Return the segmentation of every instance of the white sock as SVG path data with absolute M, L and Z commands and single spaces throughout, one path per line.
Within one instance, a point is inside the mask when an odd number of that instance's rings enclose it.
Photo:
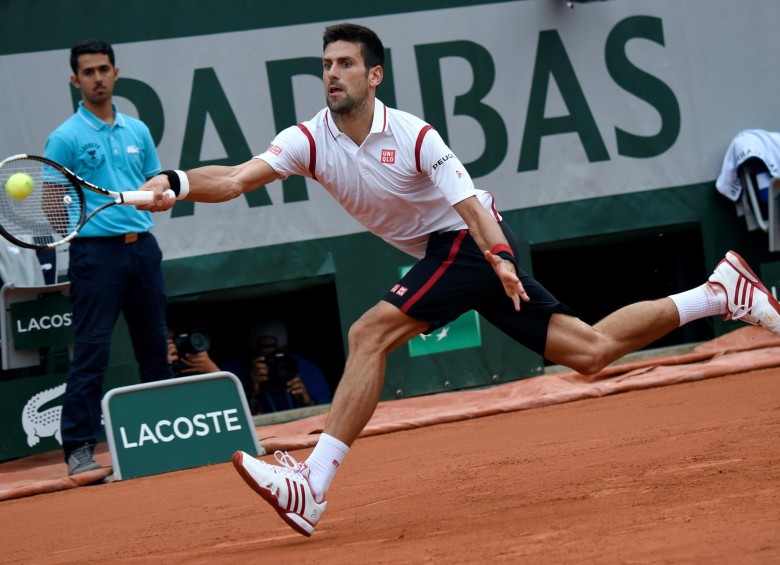
M 678 309 L 680 320 L 680 326 L 695 320 L 715 315 L 723 315 L 727 313 L 727 308 L 726 297 L 724 293 L 718 292 L 705 283 L 697 287 L 687 291 L 669 296 L 674 302 Z
M 323 499 L 336 473 L 349 451 L 349 447 L 338 439 L 323 433 L 320 437 L 314 449 L 305 462 L 310 470 L 309 483 L 318 501 Z

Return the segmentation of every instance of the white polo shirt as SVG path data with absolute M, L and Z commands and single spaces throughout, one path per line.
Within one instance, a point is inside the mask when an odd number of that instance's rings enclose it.
M 417 258 L 423 257 L 430 233 L 466 229 L 466 224 L 452 206 L 471 196 L 477 196 L 484 207 L 500 220 L 491 194 L 475 188 L 471 178 L 463 165 L 432 127 L 411 114 L 386 106 L 376 99 L 374 117 L 370 133 L 361 145 L 357 145 L 337 128 L 328 109 L 321 110 L 314 118 L 280 132 L 265 152 L 255 157 L 264 160 L 285 179 L 290 175 L 301 175 L 318 181 L 341 205 L 345 210 L 371 232 L 401 250 Z

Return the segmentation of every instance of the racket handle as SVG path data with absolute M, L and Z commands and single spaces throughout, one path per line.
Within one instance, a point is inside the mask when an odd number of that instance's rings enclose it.
M 137 191 L 127 191 L 122 193 L 123 203 L 132 205 L 139 204 L 146 204 L 154 202 L 154 192 L 145 190 L 139 190 Z M 173 198 L 176 198 L 175 194 L 171 189 L 167 189 L 164 194 Z

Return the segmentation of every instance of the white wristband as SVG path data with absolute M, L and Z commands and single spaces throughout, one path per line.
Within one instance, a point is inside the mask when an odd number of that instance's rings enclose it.
M 181 200 L 185 199 L 189 192 L 189 181 L 187 176 L 185 172 L 181 170 L 174 170 L 180 180 L 180 186 L 178 195 L 176 200 Z

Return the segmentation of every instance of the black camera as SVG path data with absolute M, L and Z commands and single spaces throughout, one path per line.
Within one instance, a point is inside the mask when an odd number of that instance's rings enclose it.
M 191 333 L 183 333 L 173 337 L 172 341 L 176 347 L 179 360 L 175 361 L 171 366 L 174 375 L 181 373 L 187 366 L 181 361 L 187 353 L 197 353 L 209 350 L 211 340 L 208 334 L 196 331 Z
M 190 333 L 183 333 L 171 338 L 176 347 L 179 357 L 184 357 L 185 354 L 190 353 L 197 353 L 210 350 L 210 335 L 197 331 Z
M 267 383 L 269 387 L 277 389 L 286 390 L 288 381 L 295 377 L 298 373 L 298 365 L 294 357 L 281 349 L 276 349 L 271 352 L 264 355 L 264 361 L 267 365 L 269 370 Z

